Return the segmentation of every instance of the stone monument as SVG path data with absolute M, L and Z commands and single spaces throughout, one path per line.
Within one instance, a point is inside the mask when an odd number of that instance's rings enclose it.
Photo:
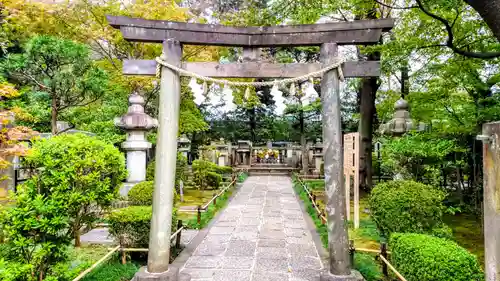
M 144 98 L 139 94 L 134 92 L 129 97 L 129 106 L 128 111 L 124 116 L 116 118 L 114 121 L 116 126 L 126 131 L 127 133 L 126 141 L 122 143 L 122 147 L 126 152 L 126 163 L 128 174 L 127 180 L 120 189 L 120 195 L 126 197 L 130 189 L 136 184 L 146 180 L 146 154 L 148 149 L 151 148 L 151 143 L 146 140 L 146 132 L 158 126 L 158 121 L 148 115 L 144 111 Z
M 323 162 L 323 145 L 321 141 L 322 140 L 318 138 L 316 141 L 315 145 L 313 147 L 313 155 L 315 168 L 315 172 L 319 174 L 321 173 L 321 166 Z

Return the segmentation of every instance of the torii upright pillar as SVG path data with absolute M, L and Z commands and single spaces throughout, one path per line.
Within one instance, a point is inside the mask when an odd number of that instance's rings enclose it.
M 155 184 L 153 196 L 153 206 L 149 244 L 149 248 L 147 268 L 143 268 L 134 276 L 134 281 L 174 281 L 181 280 L 186 281 L 190 280 L 190 276 L 186 274 L 179 274 L 179 269 L 169 265 L 170 257 L 170 241 L 172 220 L 173 198 L 174 194 L 177 151 L 177 137 L 179 125 L 180 99 L 181 92 L 180 77 L 178 73 L 166 67 L 162 67 L 159 98 L 159 122 L 157 144 L 155 160 Z M 162 58 L 172 64 L 181 66 L 182 48 L 180 42 L 172 39 L 164 40 Z
M 320 281 L 354 281 L 365 280 L 359 272 L 352 270 L 352 266 L 350 260 L 345 201 L 345 187 L 343 177 L 343 152 L 341 123 L 339 75 L 338 71 L 335 69 L 325 73 L 322 78 L 321 85 L 323 140 L 325 183 L 325 191 L 327 199 L 326 206 L 328 237 L 329 263 L 329 267 L 326 271 L 321 273 Z M 337 44 L 333 43 L 325 43 L 321 45 L 320 54 L 321 62 L 326 65 L 330 64 L 338 54 Z

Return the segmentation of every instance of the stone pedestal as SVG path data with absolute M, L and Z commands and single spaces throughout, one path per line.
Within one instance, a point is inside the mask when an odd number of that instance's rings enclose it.
M 136 184 L 146 180 L 146 163 L 147 151 L 152 145 L 146 140 L 145 133 L 149 130 L 157 126 L 158 122 L 148 115 L 144 113 L 144 98 L 135 92 L 129 96 L 129 106 L 127 114 L 121 117 L 115 119 L 115 125 L 127 131 L 127 140 L 122 144 L 122 148 L 126 151 L 126 163 L 128 175 L 126 181 L 119 190 L 121 196 L 126 197 L 130 189 Z
M 221 166 L 226 166 L 225 160 L 225 156 L 224 155 L 220 155 L 218 159 L 218 165 Z
M 169 268 L 166 272 L 160 273 L 148 273 L 146 267 L 142 267 L 135 275 L 132 281 L 190 281 L 191 279 L 190 275 L 181 273 L 179 273 L 179 271 L 176 267 L 169 266 Z
M 138 131 L 130 131 L 127 136 L 127 141 L 122 143 L 122 147 L 126 152 L 126 161 L 127 169 L 128 173 L 127 182 L 131 183 L 135 183 L 143 181 L 146 179 L 146 151 L 151 147 L 151 143 L 147 142 L 145 138 L 144 132 Z
M 365 280 L 361 274 L 358 271 L 352 270 L 350 275 L 334 275 L 329 272 L 330 271 L 325 271 L 321 272 L 320 277 L 320 281 L 363 281 Z
M 321 171 L 321 166 L 323 162 L 323 155 L 321 154 L 314 154 L 315 171 L 318 173 L 322 172 Z

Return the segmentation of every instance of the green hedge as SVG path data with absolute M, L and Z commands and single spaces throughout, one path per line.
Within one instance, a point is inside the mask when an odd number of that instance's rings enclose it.
M 132 204 L 137 205 L 143 205 L 147 206 L 152 205 L 153 197 L 154 186 L 154 182 L 152 181 L 146 181 L 137 184 L 129 191 L 128 195 L 128 199 Z
M 377 226 L 384 236 L 389 237 L 391 233 L 395 232 L 410 233 L 432 233 L 434 229 L 443 227 L 442 216 L 445 208 L 442 202 L 445 197 L 445 193 L 440 190 L 424 184 L 412 181 L 391 181 L 379 184 L 372 190 L 369 202 L 371 215 Z M 444 233 L 447 231 L 435 231 L 440 233 Z
M 113 235 L 119 244 L 125 247 L 131 247 L 146 248 L 148 247 L 149 239 L 150 226 L 152 214 L 152 206 L 133 206 L 114 210 L 108 217 L 110 235 Z M 177 230 L 177 211 L 174 207 L 172 218 L 172 233 Z
M 389 245 L 392 251 L 391 262 L 400 273 L 409 281 L 482 281 L 484 278 L 481 268 L 475 256 L 452 241 L 423 234 L 407 233 L 409 234 L 394 233 L 391 237 Z
M 222 181 L 222 176 L 219 174 L 215 172 L 208 172 L 207 175 L 207 181 L 208 185 L 216 189 L 218 189 L 219 188 Z
M 215 172 L 222 175 L 226 174 L 231 174 L 233 171 L 232 167 L 228 166 L 220 166 L 216 165 L 214 169 L 214 173 Z

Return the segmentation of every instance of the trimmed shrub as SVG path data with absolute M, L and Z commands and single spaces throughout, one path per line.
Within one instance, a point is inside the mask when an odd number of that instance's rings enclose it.
M 224 175 L 231 174 L 233 171 L 232 167 L 228 166 L 221 166 L 215 165 L 213 171 L 219 174 Z
M 391 262 L 400 273 L 409 281 L 474 281 L 485 280 L 482 271 L 476 257 L 452 241 L 423 234 L 406 234 L 396 233 L 391 236 L 389 245 L 392 251 Z
M 439 227 L 433 228 L 429 234 L 436 237 L 453 240 L 453 232 L 451 228 L 445 224 L 443 224 Z
M 220 174 L 213 172 L 208 172 L 207 175 L 207 184 L 212 187 L 216 189 L 220 187 L 220 183 L 222 182 L 222 177 Z
M 108 216 L 109 227 L 109 231 L 115 238 L 120 245 L 124 247 L 131 247 L 146 248 L 148 247 L 149 239 L 150 226 L 152 215 L 152 206 L 132 206 L 115 210 Z M 177 210 L 174 208 L 172 216 L 172 232 L 176 231 L 177 225 Z
M 372 190 L 369 203 L 372 217 L 383 236 L 389 237 L 391 233 L 396 232 L 409 233 L 407 232 L 420 233 L 430 233 L 433 229 L 443 227 L 442 219 L 444 208 L 442 202 L 445 197 L 445 193 L 428 185 L 412 181 L 391 181 L 379 184 Z
M 97 222 L 105 211 L 110 208 L 111 204 L 118 194 L 119 186 L 126 176 L 125 159 L 123 154 L 115 147 L 96 138 L 82 134 L 62 134 L 51 138 L 35 142 L 31 153 L 24 158 L 24 165 L 31 168 L 34 175 L 24 185 L 25 192 L 31 195 L 38 193 L 50 200 L 57 198 L 64 202 L 64 211 L 61 215 L 69 216 L 69 226 L 68 231 L 75 239 L 75 247 L 80 245 L 80 230 L 85 225 L 90 226 Z
M 135 205 L 142 205 L 147 206 L 152 205 L 154 186 L 154 182 L 152 181 L 147 181 L 136 184 L 128 193 L 128 198 L 131 203 Z

